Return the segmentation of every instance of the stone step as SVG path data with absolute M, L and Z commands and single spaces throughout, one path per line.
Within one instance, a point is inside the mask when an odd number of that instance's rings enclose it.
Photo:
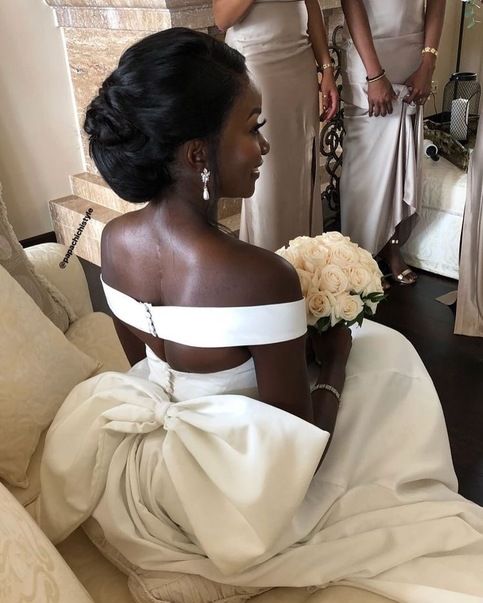
M 131 203 L 124 200 L 114 193 L 100 175 L 88 172 L 84 172 L 71 176 L 71 182 L 73 194 L 86 200 L 111 209 L 120 213 L 124 213 L 139 210 L 145 205 L 141 203 Z M 241 210 L 241 199 L 226 199 L 220 199 L 218 206 L 218 219 L 220 220 L 239 213 Z
M 242 214 L 238 213 L 221 219 L 218 221 L 226 228 L 235 233 L 239 234 L 240 224 L 241 215 Z
M 121 215 L 121 213 L 75 195 L 71 195 L 66 197 L 50 201 L 49 208 L 57 241 L 69 247 L 74 243 L 73 253 L 91 262 L 100 266 L 100 241 L 103 228 L 111 220 Z M 91 216 L 86 222 L 81 233 L 76 236 L 87 214 Z M 78 239 L 74 242 L 75 236 Z
M 113 210 L 120 213 L 125 213 L 140 209 L 144 204 L 131 203 L 124 200 L 114 193 L 100 175 L 87 172 L 82 173 L 71 176 L 71 181 L 73 194 L 84 199 Z

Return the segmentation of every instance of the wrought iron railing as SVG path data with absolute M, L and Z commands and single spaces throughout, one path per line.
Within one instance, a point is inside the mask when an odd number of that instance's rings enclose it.
M 326 158 L 325 169 L 329 177 L 329 181 L 327 186 L 320 196 L 324 215 L 324 230 L 340 230 L 340 177 L 343 160 L 343 142 L 345 133 L 344 126 L 344 109 L 342 99 L 335 117 L 325 124 L 321 130 L 320 143 L 320 153 Z M 341 75 L 342 65 L 342 49 L 338 42 L 338 38 L 343 28 L 339 26 L 333 31 L 331 47 L 329 47 L 334 65 L 334 73 L 340 94 L 342 89 L 342 79 Z

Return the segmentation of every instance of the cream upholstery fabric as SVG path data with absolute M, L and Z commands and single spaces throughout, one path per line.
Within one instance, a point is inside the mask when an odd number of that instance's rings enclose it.
M 130 366 L 119 341 L 111 318 L 105 314 L 91 312 L 75 322 L 66 334 L 67 339 L 73 343 L 77 348 L 91 357 L 97 359 L 101 364 L 98 372 L 113 370 L 122 372 L 128 370 Z M 27 475 L 29 483 L 28 488 L 15 487 L 7 484 L 7 487 L 22 505 L 26 506 L 38 497 L 40 490 L 40 464 L 46 432 L 45 430 L 33 455 L 27 471 Z
M 23 249 L 17 239 L 8 219 L 6 207 L 2 199 L 2 191 L 0 183 L 0 263 L 16 280 L 31 297 L 49 319 L 64 332 L 68 329 L 70 323 L 75 320 L 75 313 L 63 295 L 45 278 L 36 274 Z
M 135 603 L 129 591 L 127 577 L 109 561 L 98 550 L 89 540 L 80 527 L 56 548 L 74 572 L 79 580 L 87 590 L 96 603 Z
M 30 247 L 25 250 L 27 256 L 34 266 L 36 273 L 46 278 L 62 293 L 69 303 L 78 318 L 90 313 L 93 311 L 87 283 L 82 266 L 78 258 L 73 254 L 64 269 L 60 269 L 59 264 L 63 259 L 67 250 L 66 246 L 55 243 L 46 243 Z
M 0 601 L 7 603 L 94 603 L 91 598 L 76 578 L 54 547 L 48 540 L 25 510 L 0 483 Z
M 24 487 L 28 485 L 26 471 L 42 432 L 49 424 L 63 401 L 73 386 L 92 375 L 98 368 L 97 362 L 79 350 L 66 339 L 62 332 L 47 319 L 32 299 L 6 270 L 0 266 L 0 363 L 2 370 L 0 376 L 0 477 L 14 485 Z
M 125 372 L 130 369 L 130 364 L 123 350 L 114 327 L 112 318 L 105 314 L 100 312 L 96 312 L 85 315 L 74 323 L 66 334 L 67 339 L 81 351 L 100 361 L 102 365 L 98 372 L 113 371 Z
M 467 182 L 467 175 L 458 168 L 442 157 L 438 163 L 427 158 L 423 162 L 423 173 L 422 206 L 420 212 L 420 217 L 413 230 L 409 239 L 402 249 L 405 260 L 412 266 L 451 278 L 458 279 L 459 273 L 459 254 L 461 233 L 466 196 Z

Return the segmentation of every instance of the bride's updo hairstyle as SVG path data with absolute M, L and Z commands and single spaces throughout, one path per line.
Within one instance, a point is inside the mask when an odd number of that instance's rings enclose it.
M 248 79 L 244 56 L 207 34 L 183 28 L 173 28 L 146 37 L 124 52 L 115 71 L 107 78 L 86 112 L 84 128 L 89 136 L 90 153 L 100 173 L 118 196 L 131 202 L 147 202 L 158 196 L 173 182 L 172 163 L 179 145 L 196 138 L 207 141 L 210 158 L 210 169 L 216 180 L 216 151 L 219 135 L 225 119 Z

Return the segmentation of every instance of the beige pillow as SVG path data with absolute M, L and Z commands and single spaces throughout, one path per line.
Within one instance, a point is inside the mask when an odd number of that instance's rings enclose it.
M 245 587 L 237 587 L 214 582 L 198 575 L 160 571 L 156 572 L 145 572 L 132 564 L 114 547 L 106 540 L 102 528 L 94 518 L 90 517 L 82 526 L 90 540 L 111 563 L 128 576 L 128 585 L 134 600 L 139 603 L 243 603 L 260 594 L 273 589 L 269 588 Z
M 67 395 L 74 386 L 90 376 L 98 369 L 99 364 L 70 343 L 59 329 L 51 323 L 10 274 L 0 265 L 0 476 L 12 485 L 28 487 L 26 472 L 43 430 L 48 426 Z
M 7 603 L 24 603 L 28 601 L 38 603 L 66 602 L 70 603 L 93 603 L 92 599 L 80 583 L 57 551 L 27 512 L 0 483 L 0 601 Z
M 8 219 L 6 207 L 2 198 L 2 188 L 0 183 L 0 266 L 4 267 L 32 298 L 45 315 L 59 328 L 65 333 L 69 327 L 70 323 L 75 321 L 75 314 L 65 296 L 44 277 L 36 273 L 24 250 L 18 241 Z

